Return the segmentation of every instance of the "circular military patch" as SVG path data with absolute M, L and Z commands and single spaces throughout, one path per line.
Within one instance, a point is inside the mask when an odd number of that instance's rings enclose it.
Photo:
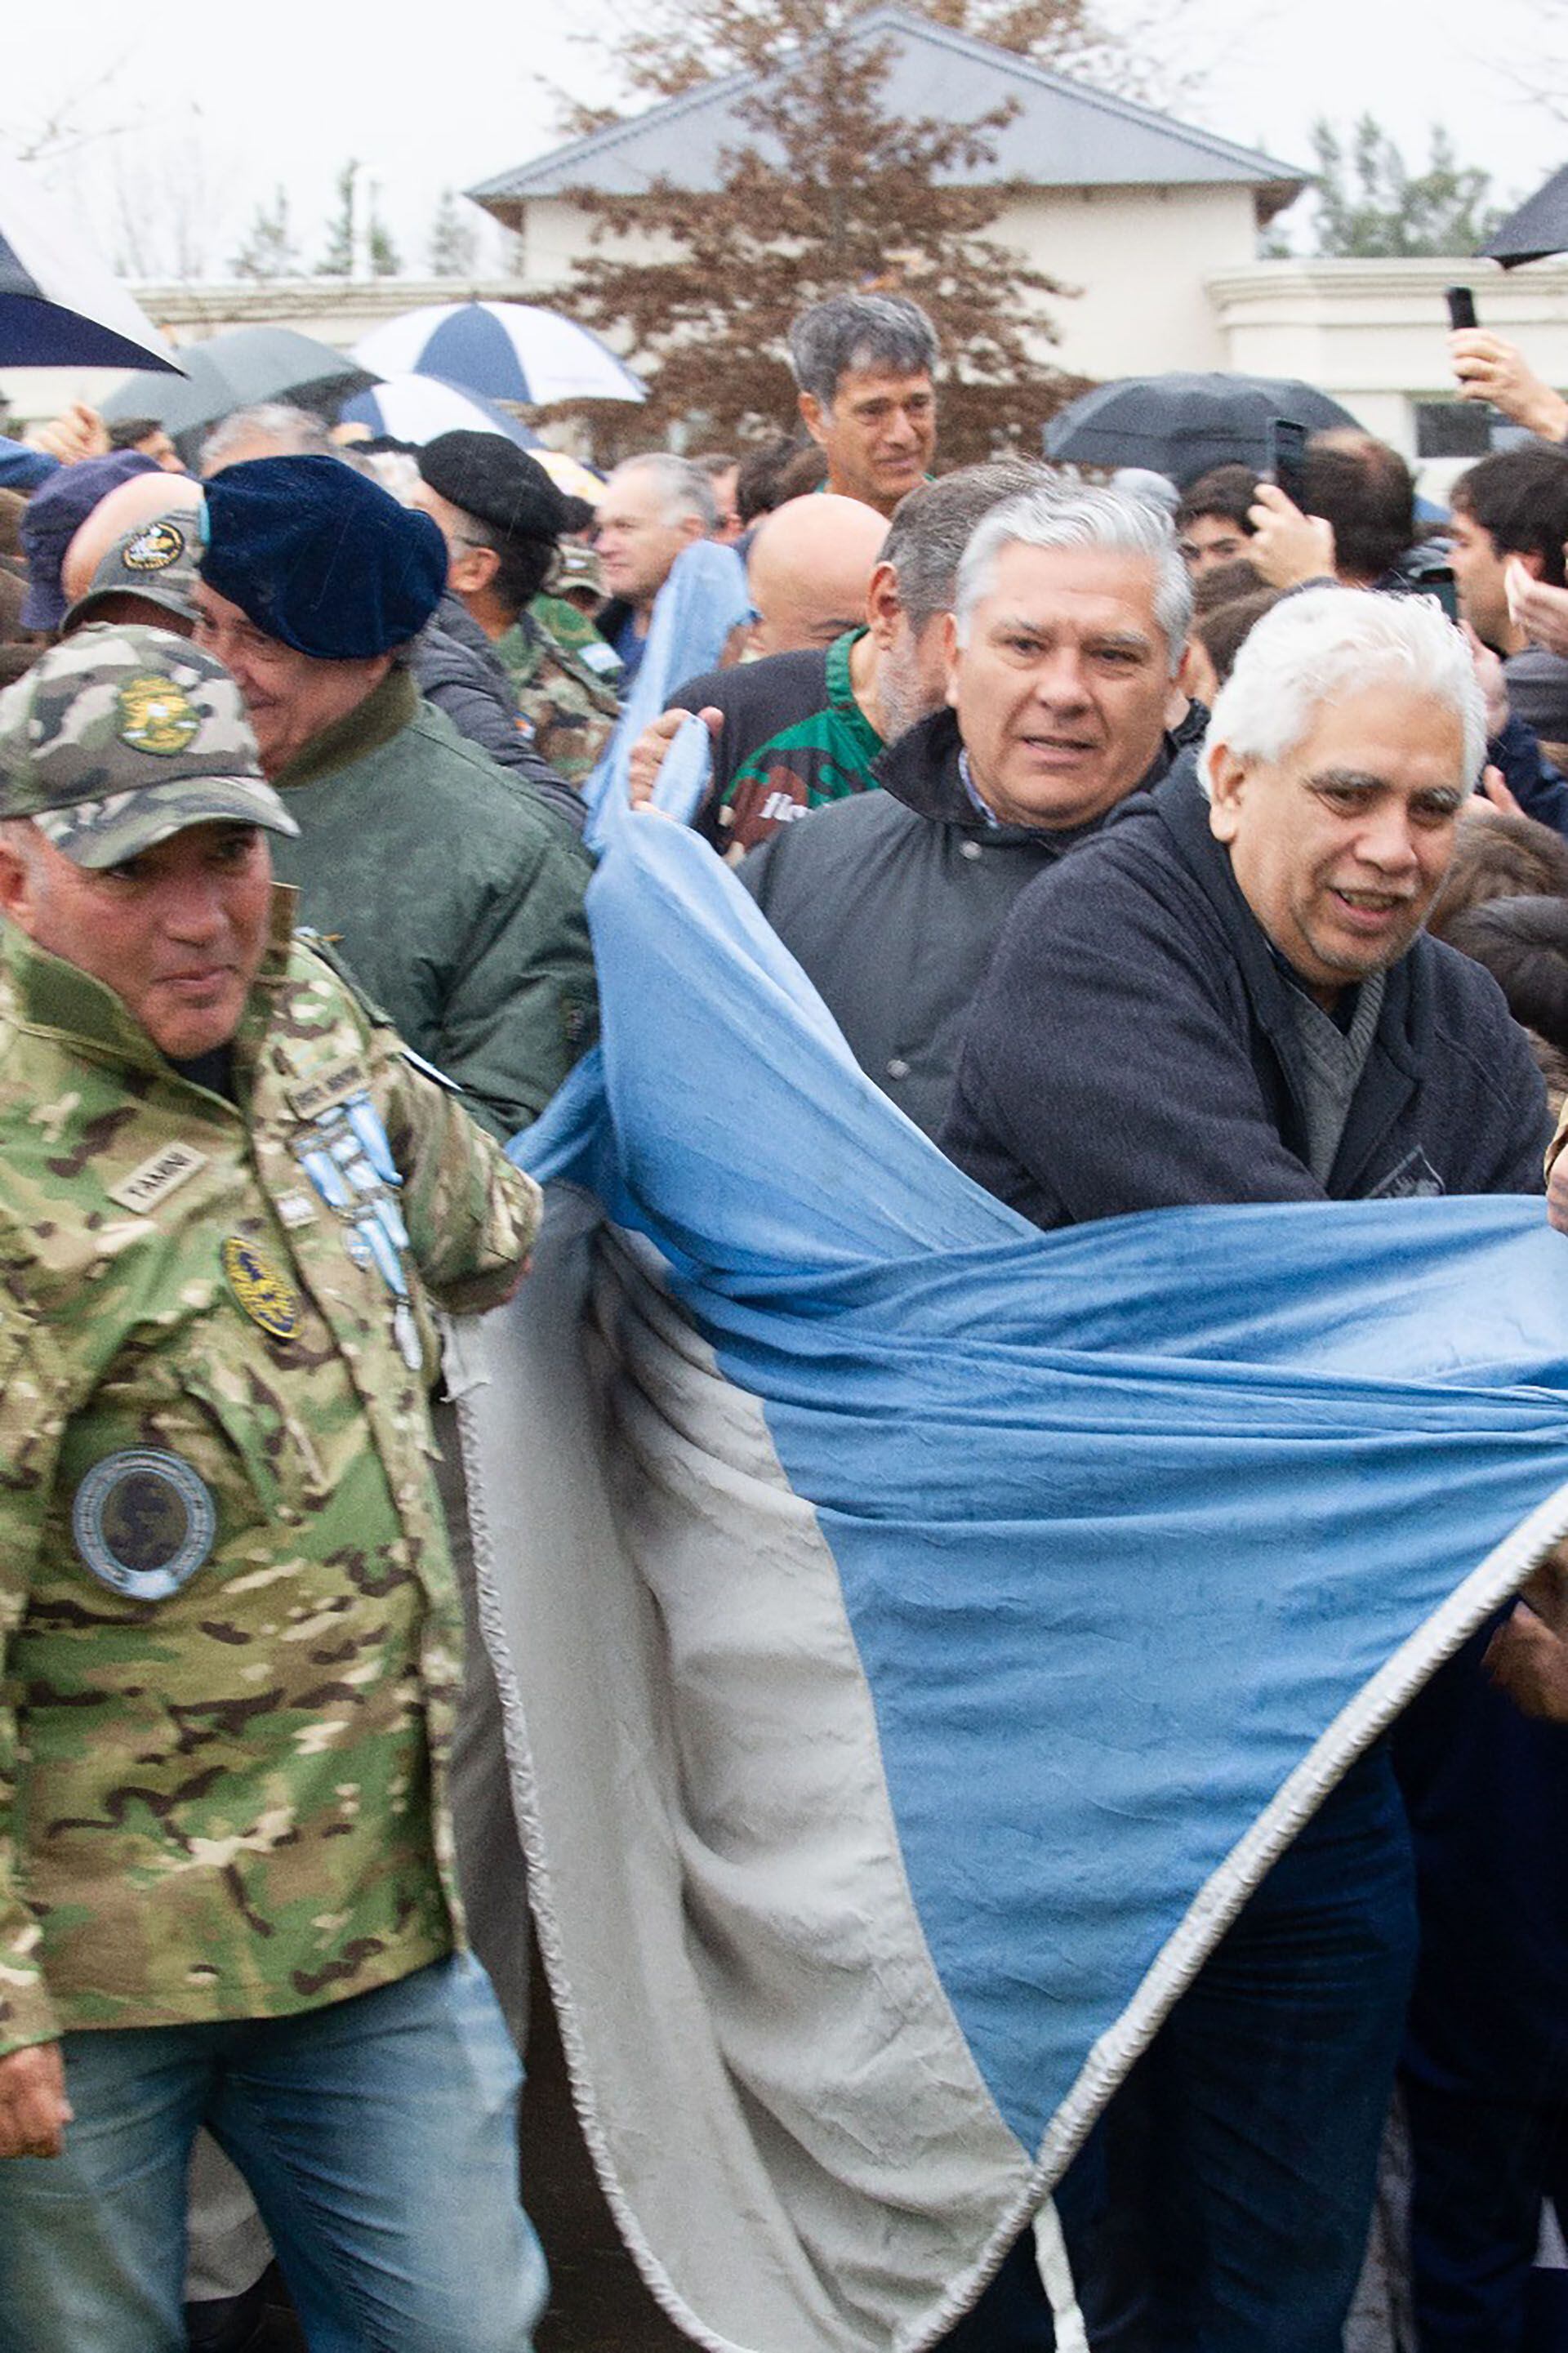
M 247 1316 L 269 1335 L 281 1340 L 292 1337 L 299 1326 L 300 1299 L 277 1259 L 242 1237 L 231 1237 L 223 1241 L 220 1256 L 224 1273 L 237 1303 Z
M 166 676 L 150 673 L 134 676 L 118 689 L 117 700 L 121 718 L 120 740 L 142 752 L 165 756 L 181 753 L 199 733 L 203 721 L 180 687 Z
M 142 572 L 157 572 L 178 561 L 187 545 L 184 533 L 169 521 L 156 521 L 135 532 L 126 542 L 121 552 L 121 560 L 126 569 Z
M 134 1600 L 157 1600 L 176 1592 L 209 1559 L 217 1519 L 211 1493 L 193 1466 L 173 1453 L 150 1448 L 120 1451 L 96 1463 L 79 1485 L 72 1504 L 72 1535 L 84 1566 L 107 1586 Z

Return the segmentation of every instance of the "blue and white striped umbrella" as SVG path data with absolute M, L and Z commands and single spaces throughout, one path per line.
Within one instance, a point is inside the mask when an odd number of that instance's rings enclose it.
M 556 312 L 533 305 L 468 301 L 464 304 L 423 306 L 385 322 L 363 339 L 354 351 L 363 366 L 384 377 L 410 373 L 434 376 L 490 398 L 532 406 L 584 398 L 641 402 L 647 396 L 643 385 L 598 337 Z
M 530 450 L 538 446 L 538 437 L 518 419 L 506 414 L 483 396 L 429 375 L 413 373 L 391 377 L 346 401 L 341 411 L 342 421 L 366 424 L 376 432 L 418 447 L 447 432 L 459 429 L 498 434 Z

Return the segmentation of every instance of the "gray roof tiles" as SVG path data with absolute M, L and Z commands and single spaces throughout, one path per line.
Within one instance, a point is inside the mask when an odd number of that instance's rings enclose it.
M 1310 173 L 1049 71 L 1026 59 L 889 5 L 867 13 L 852 38 L 886 43 L 890 55 L 884 100 L 889 112 L 968 122 L 1013 100 L 1019 108 L 1012 121 L 993 135 L 995 161 L 983 168 L 985 179 L 1014 179 L 1037 187 L 1240 184 L 1291 192 L 1311 176 Z M 479 204 L 509 206 L 525 198 L 556 196 L 587 185 L 613 194 L 637 195 L 661 178 L 689 189 L 716 185 L 715 161 L 721 148 L 747 143 L 753 136 L 736 109 L 755 83 L 753 76 L 734 73 L 494 177 L 468 191 Z

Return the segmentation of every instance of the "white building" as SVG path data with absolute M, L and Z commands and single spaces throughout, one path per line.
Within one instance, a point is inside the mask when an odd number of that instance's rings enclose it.
M 1097 379 L 1171 367 L 1212 368 L 1227 364 L 1223 333 L 1205 292 L 1208 279 L 1255 261 L 1258 230 L 1299 195 L 1309 173 L 1070 80 L 1010 53 L 891 5 L 870 11 L 849 36 L 854 46 L 882 50 L 888 60 L 880 103 L 889 115 L 966 125 L 1011 105 L 1013 119 L 991 135 L 992 159 L 962 176 L 1023 188 L 985 234 L 1075 292 L 1047 306 L 1060 340 L 1039 350 L 1069 373 Z M 522 275 L 539 298 L 565 290 L 576 260 L 588 255 L 593 223 L 572 193 L 581 186 L 634 198 L 659 180 L 700 193 L 717 185 L 715 160 L 721 150 L 757 141 L 739 110 L 764 83 L 737 73 L 483 182 L 468 193 L 521 239 Z M 889 223 L 889 248 L 898 249 L 898 224 Z
M 1017 106 L 986 173 L 1025 186 L 988 234 L 1013 242 L 1030 264 L 1079 290 L 1047 305 L 1060 340 L 1040 344 L 1042 357 L 1091 379 L 1210 367 L 1310 380 L 1335 396 L 1368 427 L 1414 456 L 1417 404 L 1450 397 L 1442 288 L 1458 278 L 1474 285 L 1482 319 L 1523 345 L 1539 374 L 1568 388 L 1568 261 L 1549 260 L 1507 274 L 1489 262 L 1258 260 L 1258 230 L 1298 196 L 1309 174 L 1130 101 L 1110 97 L 892 5 L 863 18 L 858 37 L 889 51 L 887 104 L 910 115 L 967 122 L 1011 100 Z M 245 322 L 286 322 L 345 350 L 383 319 L 420 304 L 467 298 L 568 302 L 572 261 L 586 251 L 590 221 L 571 193 L 584 185 L 634 196 L 660 176 L 700 187 L 720 148 L 751 136 L 736 112 L 751 83 L 733 75 L 490 179 L 469 193 L 521 240 L 516 275 L 475 285 L 407 280 L 136 288 L 144 309 L 176 344 Z M 100 398 L 117 379 L 99 371 L 0 371 L 0 386 L 24 421 L 53 413 L 73 397 Z M 1452 467 L 1436 470 L 1429 486 L 1440 490 Z

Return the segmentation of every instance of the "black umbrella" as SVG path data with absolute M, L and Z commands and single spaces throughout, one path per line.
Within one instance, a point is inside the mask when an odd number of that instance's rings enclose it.
M 1357 420 L 1336 401 L 1306 383 L 1215 373 L 1176 373 L 1103 384 L 1059 411 L 1044 427 L 1044 454 L 1052 460 L 1104 468 L 1142 467 L 1160 472 L 1182 486 L 1221 463 L 1244 463 L 1263 471 L 1269 460 L 1269 423 L 1278 417 L 1313 430 L 1357 425 Z
M 1556 172 L 1537 193 L 1508 216 L 1481 251 L 1507 268 L 1568 251 L 1568 165 Z
M 145 417 L 163 426 L 188 459 L 203 431 L 234 410 L 268 401 L 285 400 L 319 412 L 335 414 L 337 403 L 372 386 L 378 379 L 350 358 L 327 344 L 284 327 L 259 326 L 232 330 L 180 349 L 184 381 L 139 372 L 125 380 L 102 406 L 107 421 Z

